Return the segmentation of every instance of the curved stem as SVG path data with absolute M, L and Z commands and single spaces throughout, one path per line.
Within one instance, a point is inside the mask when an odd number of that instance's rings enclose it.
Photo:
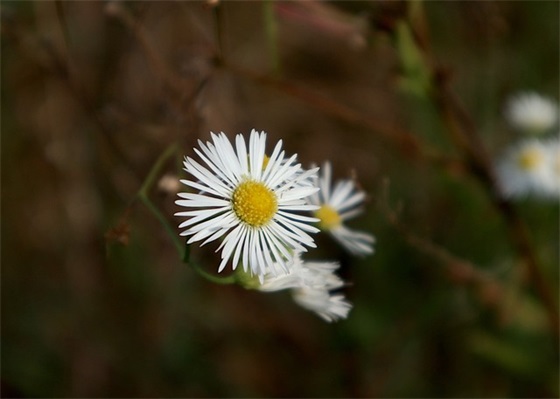
M 177 144 L 173 144 L 168 147 L 156 161 L 138 192 L 137 197 L 160 222 L 168 234 L 172 239 L 180 257 L 182 258 L 184 254 L 184 246 L 176 232 L 167 219 L 149 198 L 149 192 L 155 183 L 166 161 L 175 154 L 178 148 Z
M 236 275 L 232 274 L 228 276 L 220 277 L 216 275 L 210 273 L 205 270 L 197 263 L 190 260 L 189 264 L 198 274 L 206 279 L 211 282 L 224 285 L 230 284 L 234 284 L 237 282 Z
M 178 148 L 177 144 L 171 144 L 156 161 L 142 185 L 137 196 L 153 215 L 156 217 L 172 240 L 180 258 L 184 260 L 186 256 L 186 251 L 185 244 L 181 241 L 180 237 L 164 215 L 149 198 L 149 192 L 157 180 L 165 163 L 175 154 Z M 185 260 L 197 273 L 209 281 L 219 284 L 232 284 L 236 283 L 236 279 L 235 275 L 221 277 L 211 274 L 206 271 L 199 265 L 191 260 Z

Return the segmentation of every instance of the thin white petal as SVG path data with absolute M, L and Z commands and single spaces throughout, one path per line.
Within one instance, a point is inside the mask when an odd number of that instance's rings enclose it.
M 331 176 L 331 163 L 327 161 L 323 163 L 322 177 L 319 182 L 324 204 L 325 203 L 329 203 L 331 194 L 330 190 Z

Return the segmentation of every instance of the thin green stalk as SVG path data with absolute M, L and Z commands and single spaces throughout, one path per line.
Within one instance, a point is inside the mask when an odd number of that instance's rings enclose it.
M 274 0 L 266 0 L 264 3 L 263 13 L 264 11 L 264 21 L 266 33 L 271 62 L 272 70 L 275 75 L 280 75 L 280 63 L 278 47 L 278 34 L 277 23 L 274 12 Z
M 224 285 L 237 283 L 237 280 L 235 274 L 232 274 L 228 276 L 222 277 L 217 276 L 209 273 L 196 263 L 189 260 L 189 265 L 200 275 L 211 282 Z
M 158 220 L 162 225 L 167 233 L 171 238 L 177 250 L 179 257 L 190 265 L 199 275 L 212 282 L 219 284 L 232 284 L 236 283 L 236 279 L 235 275 L 220 277 L 213 275 L 207 272 L 194 262 L 187 258 L 187 249 L 185 245 L 181 240 L 174 227 L 169 222 L 165 216 L 149 198 L 149 192 L 157 180 L 167 160 L 175 154 L 178 148 L 177 144 L 171 144 L 156 161 L 138 192 L 137 197 Z
M 174 244 L 178 252 L 179 257 L 183 258 L 184 252 L 184 244 L 180 240 L 178 235 L 174 228 L 172 227 L 164 215 L 160 211 L 151 201 L 148 197 L 140 195 L 139 197 L 146 207 L 150 210 L 163 226 L 165 230 L 172 239 Z
M 149 191 L 153 186 L 156 180 L 160 173 L 162 168 L 167 160 L 169 158 L 176 152 L 178 148 L 177 144 L 171 144 L 160 156 L 150 171 L 148 175 L 144 181 L 138 193 L 138 197 L 143 197 L 147 199 Z
M 168 147 L 164 153 L 159 157 L 147 176 L 138 193 L 138 197 L 143 203 L 154 215 L 160 222 L 166 231 L 172 239 L 180 257 L 183 256 L 184 249 L 183 245 L 179 239 L 175 230 L 166 218 L 150 199 L 149 196 L 149 192 L 155 183 L 165 163 L 170 157 L 174 155 L 178 148 L 176 144 L 173 144 Z

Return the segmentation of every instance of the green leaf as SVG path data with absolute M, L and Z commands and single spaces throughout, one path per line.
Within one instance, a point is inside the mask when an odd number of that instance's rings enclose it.
M 401 89 L 416 95 L 423 96 L 427 95 L 430 87 L 430 73 L 424 57 L 417 45 L 409 25 L 404 21 L 400 21 L 397 25 L 395 32 L 395 43 L 397 52 L 401 63 L 402 75 L 399 80 L 399 85 Z

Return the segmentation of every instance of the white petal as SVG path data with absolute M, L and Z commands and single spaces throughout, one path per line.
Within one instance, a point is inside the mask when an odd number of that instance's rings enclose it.
M 329 203 L 332 206 L 336 209 L 340 208 L 339 207 L 351 192 L 353 188 L 354 184 L 351 180 L 343 180 L 338 183 L 333 190 Z
M 338 212 L 342 212 L 347 209 L 351 208 L 363 202 L 365 198 L 365 193 L 360 191 L 356 192 L 342 202 L 341 202 L 337 208 Z
M 242 134 L 238 134 L 236 137 L 236 143 L 237 155 L 240 165 L 242 175 L 248 175 L 249 171 L 248 161 L 248 157 L 245 140 Z
M 263 173 L 262 178 L 263 181 L 267 181 L 271 171 L 277 169 L 277 163 L 279 164 L 283 161 L 284 151 L 281 151 L 282 144 L 282 140 L 279 140 L 274 149 L 270 157 L 267 165 Z
M 331 168 L 330 162 L 326 161 L 323 165 L 322 176 L 319 181 L 321 192 L 323 199 L 323 203 L 329 203 L 330 199 Z
M 206 192 L 210 194 L 224 198 L 229 198 L 231 194 L 231 190 L 223 190 L 221 186 L 216 186 L 212 187 L 188 180 L 182 179 L 180 181 L 181 183 L 196 189 L 202 192 Z

